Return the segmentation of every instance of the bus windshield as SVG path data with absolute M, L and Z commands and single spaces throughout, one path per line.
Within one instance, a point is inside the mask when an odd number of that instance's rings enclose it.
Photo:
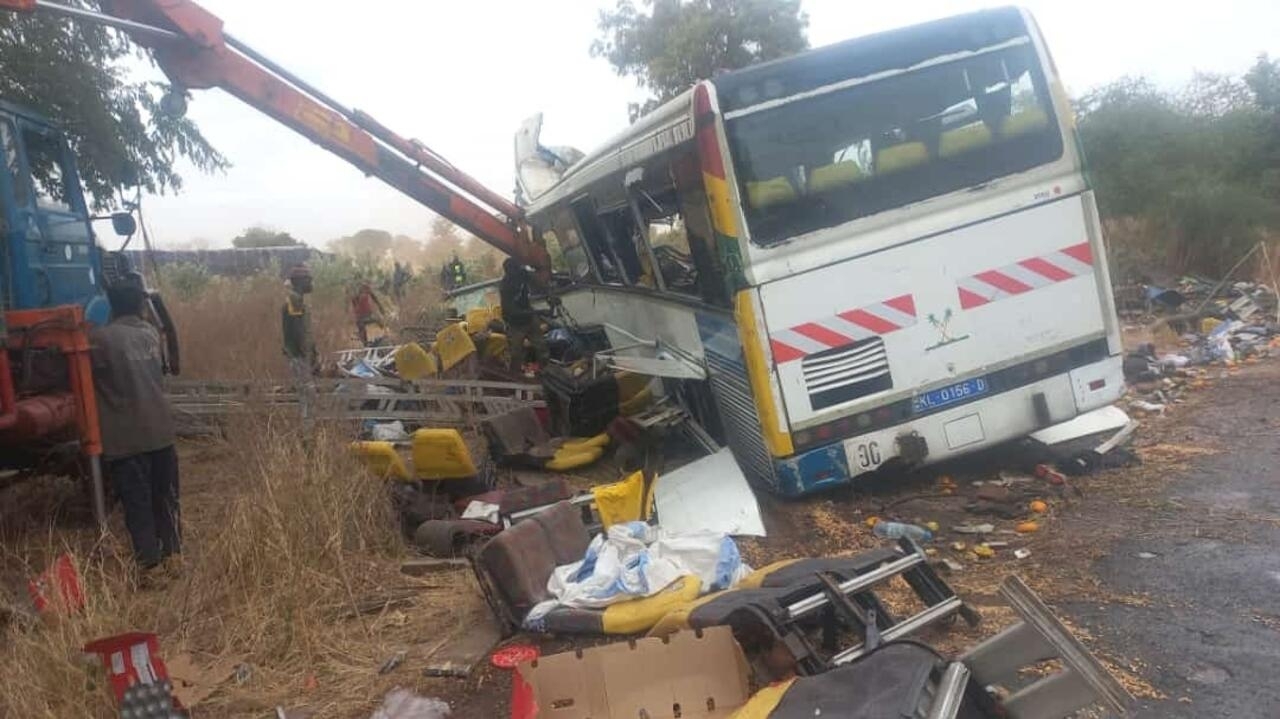
M 878 80 L 836 82 L 831 89 L 806 92 L 792 99 L 769 102 L 727 113 L 726 126 L 730 149 L 752 241 L 766 245 L 1020 172 L 1059 159 L 1063 150 L 1062 136 L 1055 122 L 1046 82 L 1030 39 L 1024 36 L 987 50 L 937 62 Z

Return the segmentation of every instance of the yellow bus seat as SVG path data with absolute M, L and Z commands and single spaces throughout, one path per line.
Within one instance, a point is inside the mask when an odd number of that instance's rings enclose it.
M 384 441 L 358 441 L 352 443 L 350 447 L 354 455 L 361 459 L 370 472 L 380 478 L 407 481 L 412 478 L 402 458 L 396 450 L 392 442 Z
M 492 310 L 487 307 L 478 307 L 467 310 L 465 317 L 465 321 L 470 332 L 474 333 L 485 330 L 492 318 Z
M 985 123 L 979 122 L 942 132 L 939 139 L 939 148 L 938 153 L 940 157 L 952 157 L 989 144 L 992 139 L 992 133 Z
M 809 176 L 809 187 L 810 191 L 819 193 L 826 192 L 848 186 L 864 179 L 861 169 L 855 161 L 846 160 L 829 165 L 821 166 L 813 169 Z
M 560 447 L 564 448 L 576 448 L 595 447 L 604 448 L 610 443 L 611 438 L 607 431 L 591 437 L 572 437 L 564 440 Z
M 457 429 L 420 429 L 413 434 L 412 445 L 413 472 L 416 478 L 434 480 L 474 477 L 478 473 L 469 449 Z
M 647 520 L 652 514 L 654 482 L 646 483 L 643 471 L 637 471 L 617 482 L 595 486 L 591 490 L 603 526 L 606 530 L 612 525 L 625 522 Z
M 1011 137 L 1044 129 L 1049 125 L 1049 119 L 1047 114 L 1041 107 L 1035 107 L 1008 116 L 1002 121 L 1000 130 L 1003 137 Z
M 562 472 L 590 465 L 599 459 L 603 454 L 603 448 L 595 446 L 580 446 L 561 447 L 557 449 L 551 459 L 546 462 L 544 468 L 553 471 Z
M 924 143 L 919 141 L 904 143 L 883 148 L 876 153 L 876 174 L 890 173 L 900 171 L 923 164 L 928 161 L 928 151 Z
M 701 584 L 697 575 L 687 575 L 678 579 L 667 587 L 653 595 L 621 602 L 607 606 L 602 613 L 602 633 L 609 635 L 634 634 L 648 630 L 672 610 L 695 599 L 701 591 Z
M 795 201 L 797 197 L 796 191 L 789 180 L 784 177 L 777 177 L 769 180 L 746 183 L 748 204 L 755 209 L 764 209 L 776 205 Z
M 436 335 L 435 349 L 440 359 L 441 371 L 447 371 L 466 359 L 476 352 L 476 348 L 468 333 L 465 323 L 451 323 Z
M 481 355 L 487 359 L 499 360 L 508 358 L 508 341 L 505 334 L 497 333 L 490 333 L 485 340 L 481 349 Z
M 409 342 L 396 350 L 393 357 L 397 372 L 402 379 L 414 380 L 433 377 L 437 374 L 439 367 L 435 357 L 416 342 Z

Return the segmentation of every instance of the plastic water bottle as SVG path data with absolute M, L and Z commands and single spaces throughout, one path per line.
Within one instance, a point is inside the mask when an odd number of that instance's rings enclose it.
M 908 537 L 917 542 L 928 542 L 932 540 L 933 536 L 929 530 L 916 525 L 889 521 L 878 521 L 873 528 L 873 533 L 877 536 L 889 539 L 899 539 L 903 537 Z

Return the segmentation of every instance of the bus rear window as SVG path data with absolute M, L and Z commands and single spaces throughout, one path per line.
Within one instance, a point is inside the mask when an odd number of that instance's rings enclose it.
M 756 110 L 748 109 L 725 123 L 746 217 L 754 242 L 768 244 L 986 182 L 1057 160 L 1063 151 L 1061 134 L 1054 121 L 1048 90 L 1029 39 L 1005 47 L 875 81 L 858 84 Z

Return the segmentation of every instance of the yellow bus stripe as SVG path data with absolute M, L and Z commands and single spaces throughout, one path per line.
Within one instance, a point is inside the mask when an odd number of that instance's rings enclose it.
M 749 382 L 759 417 L 766 445 L 775 457 L 784 457 L 794 454 L 794 446 L 790 434 L 783 428 L 777 408 L 774 403 L 769 376 L 769 367 L 766 361 L 761 338 L 757 327 L 754 307 L 749 289 L 740 291 L 735 297 L 735 317 Z

